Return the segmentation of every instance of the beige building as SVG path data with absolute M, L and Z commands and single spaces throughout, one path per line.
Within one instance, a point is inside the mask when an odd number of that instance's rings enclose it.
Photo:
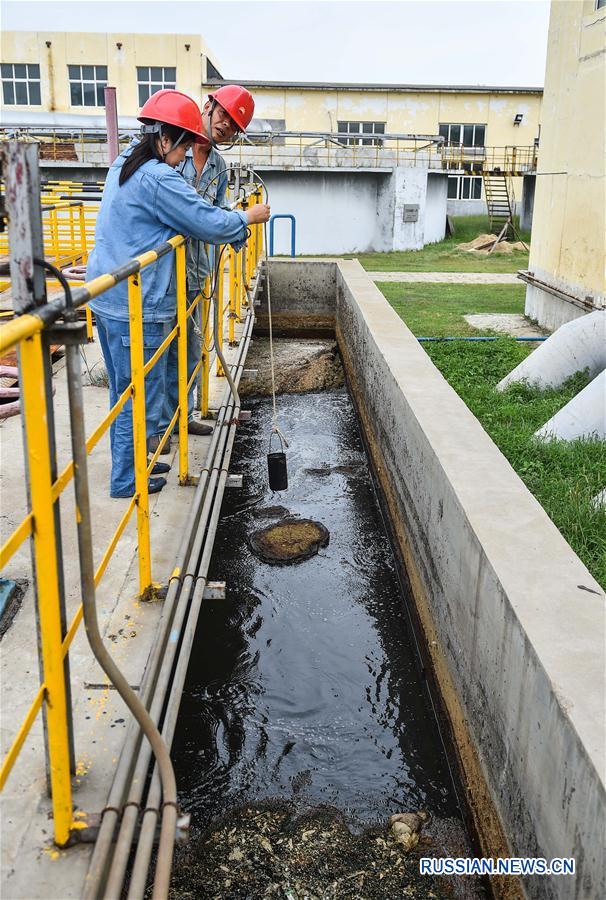
M 529 266 L 526 313 L 551 329 L 588 311 L 604 307 L 606 290 L 604 267 L 606 224 L 605 142 L 606 138 L 606 6 L 603 0 L 553 0 L 551 8 L 540 151 L 534 208 L 533 235 Z
M 216 60 L 200 36 L 188 34 L 124 34 L 4 31 L 1 36 L 3 120 L 9 123 L 20 120 L 31 123 L 66 124 L 76 116 L 85 122 L 89 117 L 104 116 L 103 88 L 108 85 L 116 86 L 119 112 L 124 117 L 135 117 L 140 107 L 150 94 L 162 88 L 177 88 L 200 100 L 202 83 L 219 75 Z
M 245 82 L 256 97 L 256 114 L 251 130 L 338 132 L 348 135 L 341 142 L 350 146 L 376 146 L 373 136 L 388 134 L 440 135 L 453 146 L 468 150 L 464 175 L 451 176 L 448 184 L 449 208 L 454 213 L 478 212 L 484 209 L 481 161 L 489 154 L 501 155 L 515 147 L 532 148 L 539 135 L 542 90 L 538 88 L 344 84 Z M 150 94 L 163 87 L 177 87 L 201 102 L 209 90 L 224 83 L 215 58 L 199 35 L 104 34 L 96 33 L 4 32 L 1 37 L 2 61 L 3 123 L 8 126 L 96 128 L 104 125 L 103 88 L 108 84 L 116 87 L 121 127 L 136 127 L 135 114 Z M 514 183 L 515 198 L 521 199 L 521 179 Z

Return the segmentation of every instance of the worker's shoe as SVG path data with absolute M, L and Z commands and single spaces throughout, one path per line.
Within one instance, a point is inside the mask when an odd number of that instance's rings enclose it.
M 207 436 L 212 434 L 213 430 L 213 426 L 209 425 L 193 419 L 188 421 L 188 433 L 194 435 L 203 436 Z
M 160 492 L 167 483 L 166 479 L 162 477 L 150 477 L 148 480 L 148 494 L 152 494 Z M 110 496 L 115 499 L 132 498 L 134 491 L 129 493 L 110 493 Z
M 152 435 L 147 440 L 147 445 L 148 453 L 152 454 L 155 453 L 158 447 L 162 436 L 160 435 Z M 171 438 L 169 436 L 160 453 L 160 455 L 166 455 L 170 453 L 171 447 Z
M 169 464 L 161 462 L 156 462 L 153 467 L 151 471 L 151 475 L 154 476 L 167 474 L 170 471 L 171 467 Z
M 160 492 L 167 483 L 166 479 L 162 477 L 150 477 L 148 480 L 148 494 L 154 494 Z

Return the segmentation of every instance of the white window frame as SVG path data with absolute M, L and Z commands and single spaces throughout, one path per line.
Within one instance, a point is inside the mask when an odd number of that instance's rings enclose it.
M 68 64 L 68 77 L 70 92 L 70 104 L 72 107 L 103 108 L 105 105 L 103 92 L 108 83 L 107 65 L 96 65 Z M 85 85 L 93 87 L 95 102 L 91 103 L 85 102 Z M 80 90 L 82 103 L 73 102 L 72 95 L 72 88 L 77 86 Z M 93 71 L 92 76 L 85 76 L 84 70 L 91 68 Z M 74 70 L 80 70 L 76 73 Z
M 155 93 L 161 89 L 176 89 L 176 66 L 168 66 L 164 67 L 156 66 L 137 66 L 137 85 L 139 106 L 141 106 Z M 152 76 L 152 70 L 160 70 L 161 76 L 157 78 Z M 174 72 L 174 78 L 169 78 L 166 72 Z M 142 87 L 146 89 L 147 97 L 141 92 Z
M 443 128 L 448 128 L 448 135 L 444 138 L 447 145 L 455 147 L 463 147 L 467 150 L 477 151 L 485 148 L 486 132 L 487 127 L 485 123 L 439 123 L 440 132 Z M 464 128 L 473 128 L 471 144 L 464 143 Z M 481 144 L 475 144 L 476 129 L 483 129 L 483 139 Z M 451 139 L 451 129 L 460 129 L 460 140 L 456 141 Z
M 385 135 L 385 122 L 355 120 L 357 121 L 338 121 L 337 125 L 338 133 L 352 134 L 352 138 L 339 138 L 339 142 L 346 146 L 380 146 L 383 142 L 373 140 L 373 135 Z
M 457 182 L 456 197 L 448 197 L 448 200 L 483 200 L 482 191 L 482 175 L 452 175 L 447 178 L 449 182 Z M 480 188 L 479 197 L 473 196 L 474 190 L 474 180 L 479 183 Z M 464 193 L 468 193 L 468 196 L 463 196 Z
M 40 68 L 39 64 L 15 63 L 2 63 L 1 73 L 3 102 L 5 106 L 41 106 L 41 91 Z M 17 85 L 25 85 L 25 89 L 27 98 L 25 102 L 17 101 Z M 23 76 L 15 74 L 15 66 L 22 66 L 26 69 Z M 36 85 L 38 98 L 32 102 L 32 89 Z M 13 101 L 7 100 L 7 88 L 12 89 Z M 10 67 L 10 73 L 7 71 Z

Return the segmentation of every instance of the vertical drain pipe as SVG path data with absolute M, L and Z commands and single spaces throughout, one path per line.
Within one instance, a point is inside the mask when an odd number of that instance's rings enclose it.
M 84 423 L 84 408 L 78 343 L 67 343 L 66 348 L 66 361 L 76 502 L 79 515 L 77 528 L 84 623 L 89 643 L 95 657 L 137 721 L 148 740 L 161 772 L 164 811 L 160 840 L 159 857 L 172 859 L 177 820 L 177 795 L 176 782 L 168 749 L 149 714 L 116 665 L 104 644 L 99 629 L 96 610 L 90 505 L 87 471 L 86 437 Z M 158 900 L 167 896 L 170 879 L 170 863 L 158 868 L 152 896 Z

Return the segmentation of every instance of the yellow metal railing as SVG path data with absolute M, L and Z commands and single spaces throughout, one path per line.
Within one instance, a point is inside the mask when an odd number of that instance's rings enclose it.
M 478 167 L 477 174 L 497 170 L 517 176 L 536 171 L 538 149 L 536 145 L 471 147 L 442 141 L 438 135 L 364 134 L 329 132 L 282 131 L 257 133 L 247 132 L 245 141 L 239 141 L 232 149 L 222 152 L 226 160 L 240 165 L 296 168 L 325 167 L 379 168 L 410 165 L 441 169 L 446 168 L 460 168 L 475 163 Z M 41 159 L 76 159 L 84 163 L 107 162 L 107 138 L 96 131 L 77 130 L 67 133 L 59 130 L 21 129 L 41 142 Z M 121 142 L 126 145 L 131 138 L 125 136 Z M 8 136 L 0 132 L 0 141 Z
M 210 291 L 198 295 L 188 307 L 186 285 L 185 238 L 179 234 L 157 249 L 142 254 L 121 267 L 119 274 L 107 273 L 72 291 L 75 304 L 81 306 L 127 278 L 130 325 L 131 382 L 103 420 L 86 440 L 86 451 L 89 455 L 132 397 L 135 490 L 97 566 L 93 580 L 98 586 L 131 516 L 136 508 L 139 591 L 141 598 L 150 598 L 154 591 L 149 515 L 148 476 L 176 425 L 179 437 L 179 484 L 188 484 L 188 391 L 202 371 L 202 412 L 208 412 L 208 385 L 210 374 Z M 0 328 L 0 356 L 18 346 L 21 366 L 22 411 L 25 427 L 27 464 L 30 480 L 30 510 L 0 549 L 0 567 L 5 565 L 29 536 L 32 540 L 39 614 L 42 682 L 0 768 L 0 791 L 4 786 L 40 710 L 45 706 L 47 715 L 46 748 L 49 764 L 55 843 L 65 846 L 73 830 L 83 827 L 72 811 L 67 690 L 64 662 L 84 614 L 80 606 L 63 634 L 62 630 L 54 505 L 75 474 L 72 460 L 53 481 L 46 393 L 39 388 L 44 382 L 44 352 L 43 335 L 48 319 L 40 308 L 36 313 L 21 315 Z M 177 304 L 177 324 L 148 361 L 144 361 L 141 270 L 168 253 L 175 253 Z M 174 339 L 178 344 L 178 405 L 153 455 L 148 463 L 145 403 L 145 378 Z M 222 337 L 225 309 L 230 309 L 229 329 L 230 343 L 235 341 L 234 321 L 248 301 L 241 275 L 244 271 L 249 284 L 258 265 L 262 249 L 262 225 L 253 225 L 248 243 L 239 254 L 229 251 L 229 303 L 223 303 L 223 272 L 215 294 Z M 187 373 L 187 320 L 201 303 L 202 357 L 188 380 Z M 223 248 L 217 248 L 222 269 Z M 248 199 L 259 202 L 259 192 Z
M 44 251 L 45 259 L 58 268 L 77 265 L 86 265 L 90 249 L 94 241 L 94 232 L 96 216 L 96 208 L 80 200 L 60 200 L 53 194 L 42 195 L 42 215 Z M 9 251 L 7 230 L 0 233 L 0 256 L 8 256 Z M 0 292 L 10 287 L 10 278 L 0 279 Z

